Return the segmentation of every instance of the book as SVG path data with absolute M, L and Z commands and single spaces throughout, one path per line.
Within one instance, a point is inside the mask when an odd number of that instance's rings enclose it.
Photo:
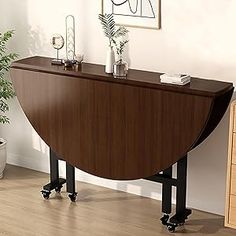
M 191 82 L 189 81 L 191 80 L 188 80 L 183 82 L 171 81 L 161 81 L 161 83 L 173 84 L 178 85 L 185 85 Z
M 182 74 L 164 74 L 160 76 L 160 79 L 161 83 L 166 83 L 180 85 L 185 85 L 189 83 L 190 83 L 191 79 L 192 78 L 188 75 Z
M 192 78 L 188 75 L 184 74 L 164 74 L 159 77 L 163 80 L 170 80 L 182 82 L 183 81 L 187 81 L 185 80 Z

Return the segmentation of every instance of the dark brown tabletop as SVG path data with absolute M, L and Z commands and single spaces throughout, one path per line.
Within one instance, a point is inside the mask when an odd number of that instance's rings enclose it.
M 65 70 L 63 66 L 52 66 L 51 64 L 52 58 L 41 57 L 35 56 L 37 57 L 26 58 L 13 63 L 12 67 L 35 71 L 51 73 L 61 75 L 68 75 L 74 78 L 78 77 L 81 78 L 93 79 L 103 81 L 107 81 L 115 83 L 135 85 L 144 87 L 155 88 L 173 91 L 177 91 L 182 93 L 197 94 L 207 96 L 214 96 L 222 94 L 233 86 L 231 83 L 207 79 L 191 78 L 191 83 L 187 85 L 183 86 L 172 85 L 168 84 L 164 84 L 160 82 L 160 75 L 164 73 L 162 73 L 137 70 L 130 69 L 128 75 L 127 79 L 114 79 L 112 75 L 105 73 L 104 65 L 93 64 L 87 63 L 83 63 L 79 70 L 75 70 L 72 68 Z
M 94 175 L 111 179 L 129 180 L 149 177 L 169 167 L 185 156 L 188 152 L 205 140 L 218 124 L 226 111 L 233 92 L 233 84 L 214 80 L 208 80 L 196 78 L 192 78 L 190 84 L 183 86 L 164 84 L 160 83 L 160 73 L 137 70 L 129 70 L 127 79 L 115 79 L 104 72 L 104 66 L 84 63 L 78 68 L 65 70 L 63 66 L 52 66 L 50 58 L 38 57 L 34 57 L 16 61 L 11 67 L 11 77 L 20 103 L 31 124 L 46 143 L 62 158 L 75 167 Z

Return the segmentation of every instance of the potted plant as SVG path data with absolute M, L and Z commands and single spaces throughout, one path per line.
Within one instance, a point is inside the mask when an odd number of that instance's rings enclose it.
M 106 73 L 113 73 L 113 65 L 115 62 L 115 55 L 113 47 L 117 45 L 117 39 L 124 36 L 128 33 L 128 30 L 123 26 L 116 27 L 116 24 L 114 19 L 113 14 L 99 14 L 99 19 L 101 23 L 102 27 L 104 31 L 105 37 L 107 37 L 109 40 L 109 47 L 107 52 L 106 65 L 105 69 Z
M 12 37 L 14 33 L 14 31 L 8 31 L 4 33 L 0 33 L 0 123 L 4 124 L 9 123 L 9 118 L 4 114 L 9 110 L 9 106 L 6 101 L 14 97 L 15 95 L 11 81 L 10 81 L 5 77 L 7 72 L 9 71 L 11 62 L 16 59 L 17 55 L 18 54 L 12 53 L 8 53 L 7 50 L 7 46 L 6 48 L 7 43 Z M 0 138 L 0 178 L 4 177 L 3 176 L 3 172 L 5 168 L 6 164 L 6 147 L 7 141 L 2 138 Z

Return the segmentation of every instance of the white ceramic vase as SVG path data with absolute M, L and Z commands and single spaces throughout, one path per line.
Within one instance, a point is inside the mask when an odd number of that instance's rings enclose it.
M 3 178 L 3 174 L 6 164 L 7 154 L 6 147 L 7 143 L 4 139 L 0 138 L 0 179 Z
M 109 47 L 107 51 L 106 64 L 105 68 L 105 72 L 111 74 L 109 73 L 113 73 L 113 65 L 115 62 L 115 54 L 112 46 L 109 46 Z

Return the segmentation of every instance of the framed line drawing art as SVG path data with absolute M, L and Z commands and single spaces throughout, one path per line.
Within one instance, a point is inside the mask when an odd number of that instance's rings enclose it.
M 102 0 L 102 14 L 113 14 L 117 24 L 124 25 L 130 27 L 146 28 L 153 29 L 161 29 L 161 0 Z

